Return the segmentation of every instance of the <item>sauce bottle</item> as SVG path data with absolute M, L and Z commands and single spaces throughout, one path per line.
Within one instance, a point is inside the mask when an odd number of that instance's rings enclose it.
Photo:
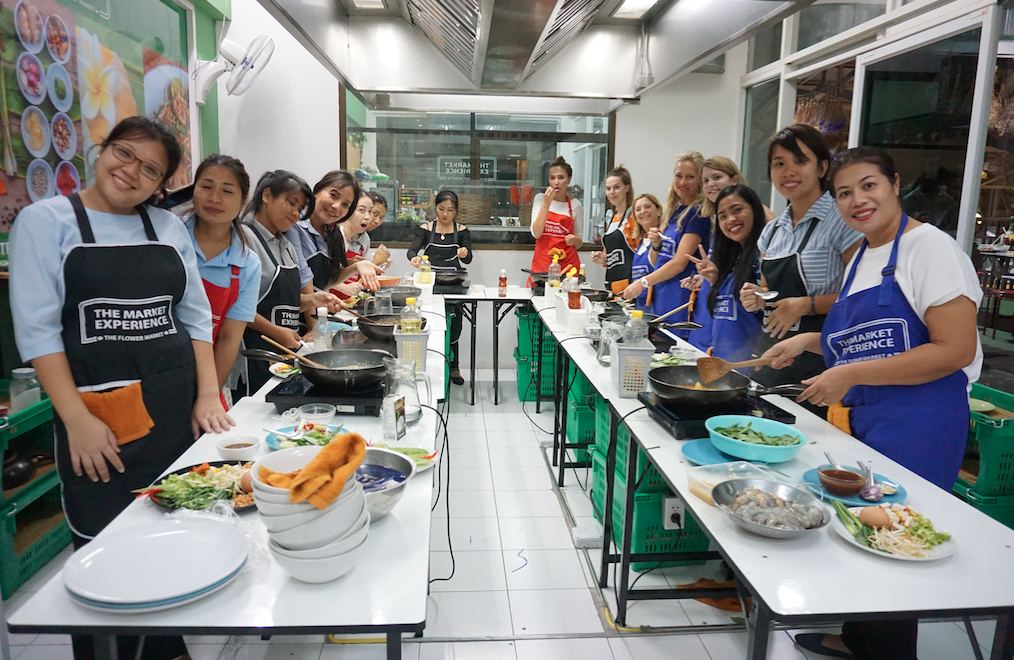
M 502 269 L 500 273 L 498 285 L 498 297 L 506 297 L 507 283 L 507 278 L 505 269 Z

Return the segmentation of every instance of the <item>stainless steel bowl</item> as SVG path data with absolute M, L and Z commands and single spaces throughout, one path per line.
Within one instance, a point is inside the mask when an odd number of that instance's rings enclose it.
M 774 481 L 758 479 L 736 479 L 719 483 L 712 491 L 713 500 L 736 524 L 753 533 L 772 538 L 797 538 L 820 529 L 827 525 L 831 519 L 831 513 L 825 505 L 805 490 L 804 486 L 794 487 L 790 485 Z M 738 495 L 749 488 L 754 488 L 787 500 L 810 505 L 819 509 L 823 515 L 822 522 L 816 527 L 800 530 L 790 530 L 772 527 L 743 520 L 731 511 L 730 507 Z
M 416 465 L 414 461 L 404 454 L 390 450 L 376 447 L 367 447 L 363 465 L 373 465 L 382 466 L 402 473 L 407 475 L 406 479 L 395 485 L 378 492 L 366 493 L 366 506 L 371 518 L 372 523 L 387 515 L 394 507 L 403 495 L 407 485 L 414 475 L 416 470 Z

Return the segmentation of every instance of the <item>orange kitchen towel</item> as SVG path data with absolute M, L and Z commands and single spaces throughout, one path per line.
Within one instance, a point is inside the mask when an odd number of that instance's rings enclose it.
M 742 607 L 738 598 L 728 597 L 730 598 L 703 598 L 695 599 L 700 602 L 725 611 L 736 612 L 742 612 Z M 736 580 L 720 583 L 706 578 L 702 578 L 695 583 L 678 585 L 677 589 L 710 588 L 731 588 L 736 586 Z
M 827 421 L 847 434 L 852 435 L 850 427 L 850 420 L 849 415 L 850 407 L 844 406 L 840 401 L 828 407 L 827 412 Z
M 145 406 L 140 383 L 134 383 L 127 386 L 104 392 L 81 392 L 80 396 L 90 412 L 108 425 L 115 435 L 118 445 L 124 445 L 148 435 L 154 424 Z
M 259 469 L 258 477 L 261 482 L 278 488 L 289 489 L 294 479 L 299 473 L 299 471 L 288 473 L 276 473 L 262 466 Z
M 352 476 L 365 457 L 366 445 L 364 438 L 358 434 L 351 433 L 335 437 L 293 480 L 289 490 L 289 501 L 294 502 L 307 502 L 322 510 L 340 496 L 348 478 Z

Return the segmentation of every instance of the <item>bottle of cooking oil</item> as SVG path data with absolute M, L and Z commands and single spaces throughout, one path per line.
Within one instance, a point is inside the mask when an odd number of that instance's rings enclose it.
M 423 255 L 419 270 L 419 284 L 432 284 L 433 282 L 432 267 L 427 256 Z
M 414 298 L 407 298 L 405 307 L 402 310 L 400 316 L 400 331 L 403 333 L 420 333 L 422 329 L 422 320 L 421 311 Z
M 552 264 L 549 265 L 548 270 L 548 286 L 557 288 L 561 286 L 561 276 L 562 270 L 560 265 L 558 256 L 554 256 Z

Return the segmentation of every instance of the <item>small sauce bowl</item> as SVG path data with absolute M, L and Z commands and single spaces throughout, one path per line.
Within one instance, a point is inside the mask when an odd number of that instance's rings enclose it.
M 818 477 L 825 490 L 832 495 L 840 497 L 854 497 L 861 491 L 866 482 L 866 477 L 856 469 L 844 466 L 835 466 L 829 464 L 818 467 Z
M 216 448 L 218 453 L 224 460 L 249 461 L 253 460 L 256 456 L 260 447 L 260 439 L 250 436 L 227 436 L 220 439 L 216 442 Z

